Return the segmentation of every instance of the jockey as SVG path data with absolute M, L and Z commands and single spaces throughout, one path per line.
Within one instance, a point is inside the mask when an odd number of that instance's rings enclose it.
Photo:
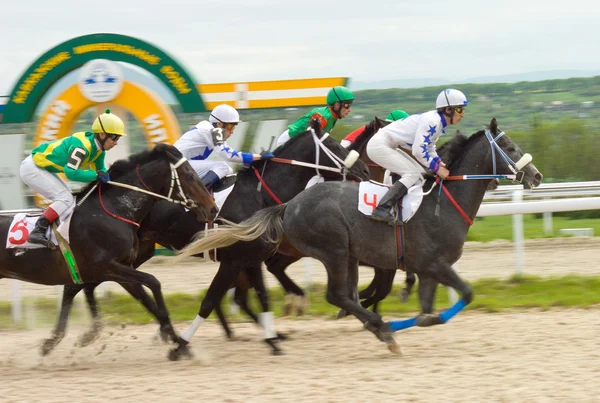
M 352 144 L 357 137 L 364 132 L 366 126 L 362 126 L 352 132 L 343 139 L 340 143 L 346 149 L 350 144 Z M 409 116 L 405 111 L 399 110 L 394 110 L 388 114 L 385 120 L 391 122 L 403 119 Z
M 175 142 L 174 146 L 187 158 L 207 189 L 211 189 L 222 178 L 233 173 L 232 168 L 224 161 L 206 160 L 214 150 L 222 158 L 227 161 L 243 163 L 247 164 L 260 159 L 268 159 L 273 157 L 272 153 L 255 154 L 236 151 L 229 146 L 226 141 L 233 133 L 240 120 L 238 110 L 226 104 L 222 104 L 215 107 L 211 113 L 208 121 L 201 121 L 190 130 L 185 133 Z
M 436 153 L 436 142 L 445 131 L 447 126 L 458 124 L 464 116 L 465 108 L 468 103 L 467 99 L 461 91 L 454 89 L 446 89 L 439 94 L 436 101 L 436 110 L 410 116 L 402 120 L 394 122 L 380 129 L 369 141 L 367 145 L 367 154 L 372 161 L 385 168 L 401 176 L 379 203 L 372 215 L 374 219 L 387 222 L 392 225 L 396 224 L 394 217 L 390 212 L 393 205 L 405 195 L 412 186 L 417 185 L 422 186 L 423 175 L 425 168 L 434 172 L 443 179 L 449 175 L 449 171 Z
M 330 133 L 335 125 L 337 120 L 347 117 L 351 111 L 351 106 L 355 98 L 352 92 L 347 88 L 343 86 L 336 86 L 329 91 L 326 98 L 327 106 L 317 108 L 313 109 L 289 126 L 287 130 L 281 134 L 277 141 L 277 146 L 280 146 L 295 136 L 307 130 L 309 123 L 312 119 L 319 119 L 321 128 L 325 132 Z
M 31 155 L 24 159 L 20 166 L 20 176 L 23 182 L 44 197 L 53 201 L 36 222 L 34 230 L 29 234 L 27 241 L 31 243 L 38 244 L 54 249 L 55 245 L 46 236 L 49 225 L 59 217 L 63 219 L 71 213 L 76 205 L 75 200 L 67 184 L 56 174 L 63 172 L 67 179 L 80 182 L 90 182 L 96 180 L 106 183 L 111 180 L 105 165 L 105 152 L 116 146 L 121 136 L 125 136 L 123 120 L 106 109 L 105 113 L 97 117 L 94 121 L 90 132 L 79 132 L 65 138 L 45 143 L 33 149 Z

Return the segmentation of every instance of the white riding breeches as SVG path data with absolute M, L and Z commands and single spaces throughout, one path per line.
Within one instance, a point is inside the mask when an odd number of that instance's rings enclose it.
M 423 181 L 423 175 L 426 171 L 422 166 L 405 152 L 389 143 L 385 136 L 380 133 L 376 133 L 369 141 L 367 145 L 367 154 L 372 161 L 381 166 L 401 176 L 400 181 L 409 189 L 418 183 Z
M 278 147 L 284 144 L 289 140 L 290 140 L 289 131 L 288 129 L 281 134 L 277 140 L 277 147 Z
M 21 162 L 20 169 L 20 176 L 23 182 L 35 191 L 53 202 L 49 207 L 53 209 L 58 215 L 62 219 L 70 215 L 76 204 L 75 199 L 66 183 L 57 175 L 37 166 L 30 155 Z
M 188 160 L 191 165 L 194 169 L 200 178 L 203 178 L 209 171 L 213 171 L 221 179 L 226 176 L 234 173 L 230 165 L 224 161 L 206 160 Z

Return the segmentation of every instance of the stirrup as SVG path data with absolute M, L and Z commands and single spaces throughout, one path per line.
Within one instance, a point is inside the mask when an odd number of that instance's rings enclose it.
M 41 238 L 37 239 L 31 239 L 31 235 L 36 234 L 32 232 L 29 237 L 28 236 L 27 242 L 34 244 L 41 245 L 46 247 L 52 250 L 56 250 L 56 245 L 50 240 L 41 234 Z

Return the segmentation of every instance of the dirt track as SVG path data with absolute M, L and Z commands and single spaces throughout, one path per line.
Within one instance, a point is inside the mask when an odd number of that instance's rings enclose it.
M 428 329 L 414 328 L 397 335 L 403 350 L 403 356 L 393 355 L 355 320 L 277 320 L 279 330 L 289 332 L 291 339 L 282 345 L 286 352 L 286 356 L 272 357 L 261 343 L 258 330 L 250 324 L 235 324 L 236 334 L 248 337 L 247 341 L 226 342 L 216 323 L 209 323 L 201 328 L 193 342 L 197 360 L 173 363 L 166 360 L 167 347 L 153 345 L 150 340 L 156 329 L 154 325 L 106 329 L 98 342 L 84 349 L 72 346 L 81 330 L 74 330 L 50 357 L 41 360 L 37 352 L 38 341 L 47 336 L 47 330 L 0 332 L 3 347 L 0 353 L 1 402 L 103 402 L 116 400 L 135 401 L 272 402 L 276 401 L 311 402 L 396 402 L 400 401 L 417 402 L 595 402 L 600 392 L 600 337 L 599 309 L 497 314 L 465 313 L 446 325 Z
M 584 275 L 600 275 L 600 265 L 595 263 L 600 249 L 600 238 L 577 237 L 528 240 L 525 246 L 525 264 L 524 273 L 539 276 L 562 275 L 573 273 Z M 505 241 L 496 241 L 487 243 L 466 243 L 463 255 L 456 270 L 467 280 L 474 280 L 480 278 L 506 278 L 515 274 L 516 260 L 513 243 Z M 182 292 L 194 293 L 201 289 L 207 288 L 218 268 L 217 264 L 196 259 L 187 259 L 178 268 L 174 268 L 169 257 L 156 256 L 140 268 L 155 275 L 161 282 L 165 293 Z M 311 259 L 307 260 L 303 259 L 289 267 L 286 272 L 301 286 L 305 283 L 305 266 L 312 267 L 312 282 L 326 283 L 326 273 L 320 262 Z M 23 283 L 21 287 L 21 294 L 27 296 L 56 296 L 56 288 Z M 10 293 L 10 283 L 6 280 L 0 280 L 0 300 L 8 300 Z M 361 283 L 368 283 L 374 272 L 369 268 L 360 268 Z M 110 283 L 105 285 L 111 292 L 125 292 L 118 284 Z M 268 286 L 273 287 L 278 285 L 277 280 L 267 272 L 266 279 Z M 405 276 L 396 276 L 396 282 L 402 282 Z
M 174 363 L 166 361 L 167 347 L 151 343 L 156 325 L 105 328 L 99 341 L 85 349 L 74 346 L 83 328 L 71 328 L 67 337 L 51 356 L 42 359 L 38 353 L 39 342 L 49 334 L 49 329 L 0 332 L 0 402 L 63 402 L 150 401 L 259 402 L 270 401 L 319 402 L 407 401 L 412 402 L 483 402 L 596 402 L 600 393 L 600 309 L 566 310 L 556 309 L 548 312 L 522 311 L 501 314 L 463 313 L 446 325 L 427 329 L 413 328 L 396 335 L 403 349 L 403 356 L 394 356 L 353 318 L 340 321 L 318 319 L 300 320 L 276 319 L 277 330 L 290 333 L 291 339 L 283 344 L 286 356 L 272 357 L 261 341 L 261 333 L 253 324 L 235 323 L 233 329 L 243 340 L 227 342 L 216 322 L 205 323 L 192 341 L 196 360 Z M 531 241 L 527 243 L 525 273 L 540 275 L 560 275 L 571 273 L 599 275 L 600 269 L 595 261 L 600 239 L 569 238 Z M 506 241 L 486 244 L 467 244 L 458 270 L 468 280 L 485 277 L 507 277 L 515 273 L 512 245 Z M 217 266 L 190 261 L 178 270 L 169 267 L 169 258 L 155 258 L 142 268 L 154 274 L 161 280 L 165 292 L 194 292 L 207 286 Z M 27 286 L 23 290 L 26 295 L 54 295 L 54 287 Z M 299 262 L 288 272 L 303 284 L 304 264 Z M 324 270 L 314 263 L 313 282 L 324 282 Z M 3 280 L 0 296 L 8 296 L 8 282 Z M 369 280 L 372 271 L 364 268 L 363 282 Z M 180 331 L 187 327 L 187 322 L 176 325 Z

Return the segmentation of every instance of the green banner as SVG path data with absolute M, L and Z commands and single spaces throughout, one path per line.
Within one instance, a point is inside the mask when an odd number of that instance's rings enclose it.
M 132 37 L 115 34 L 102 33 L 83 36 L 66 41 L 46 52 L 33 63 L 20 78 L 15 86 L 5 107 L 2 123 L 19 123 L 31 121 L 34 111 L 45 93 L 54 83 L 66 74 L 88 62 L 95 59 L 105 59 L 129 63 L 144 69 L 159 78 L 173 93 L 179 102 L 184 113 L 192 113 L 205 112 L 206 108 L 196 88 L 196 83 L 181 65 L 163 51 L 148 43 Z

